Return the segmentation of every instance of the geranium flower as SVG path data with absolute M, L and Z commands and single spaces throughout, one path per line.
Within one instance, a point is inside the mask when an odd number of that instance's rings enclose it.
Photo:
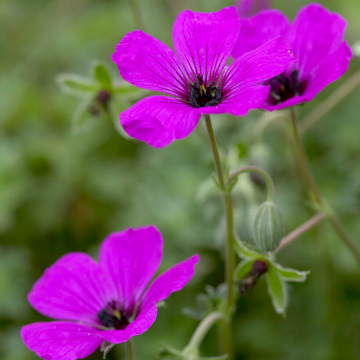
M 155 279 L 146 291 L 148 284 L 161 263 L 163 241 L 160 232 L 153 226 L 136 229 L 128 229 L 122 232 L 114 233 L 107 237 L 101 246 L 98 263 L 85 253 L 68 253 L 51 266 L 34 285 L 28 296 L 29 303 L 38 311 L 44 315 L 60 321 L 34 323 L 23 327 L 20 332 L 26 346 L 40 357 L 47 360 L 72 360 L 85 358 L 94 351 L 105 341 L 115 344 L 128 341 L 131 337 L 145 332 L 154 323 L 157 313 L 156 303 L 165 299 L 173 292 L 182 289 L 193 276 L 195 265 L 198 261 L 198 254 L 170 269 Z
M 244 115 L 251 109 L 259 107 L 266 98 L 268 91 L 261 83 L 283 72 L 294 59 L 289 48 L 281 37 L 273 39 L 255 50 L 240 57 L 227 68 L 225 66 L 238 36 L 240 28 L 240 22 L 235 7 L 228 7 L 216 13 L 194 13 L 188 10 L 178 14 L 173 27 L 173 43 L 176 54 L 166 45 L 139 30 L 127 34 L 117 46 L 112 59 L 118 66 L 121 76 L 130 83 L 141 88 L 163 92 L 173 97 L 151 96 L 141 100 L 120 115 L 120 121 L 124 129 L 129 135 L 154 147 L 164 147 L 176 139 L 181 139 L 189 135 L 197 124 L 202 114 L 213 114 L 228 113 L 238 116 Z
M 253 16 L 254 15 L 262 10 L 269 9 L 270 7 L 270 0 L 237 0 L 235 4 L 235 6 L 237 9 L 238 14 L 240 18 Z
M 270 92 L 262 108 L 270 110 L 279 109 L 312 100 L 318 92 L 330 83 L 336 80 L 346 72 L 352 55 L 351 49 L 343 39 L 346 26 L 346 21 L 338 14 L 332 13 L 318 4 L 309 4 L 300 10 L 292 24 L 279 10 L 264 10 L 251 18 L 241 19 L 241 32 L 233 49 L 232 56 L 238 58 L 262 45 L 275 36 L 282 35 L 293 51 L 297 61 L 290 65 L 288 69 L 278 76 L 274 77 L 267 82 L 270 86 Z

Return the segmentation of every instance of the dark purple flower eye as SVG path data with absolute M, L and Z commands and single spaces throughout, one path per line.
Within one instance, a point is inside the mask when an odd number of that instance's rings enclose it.
M 198 81 L 195 82 L 191 87 L 189 99 L 189 103 L 197 108 L 216 105 L 220 102 L 221 98 L 221 89 L 212 84 L 207 87 L 204 83 L 202 74 L 197 76 Z
M 298 78 L 298 70 L 294 69 L 290 74 L 283 73 L 269 80 L 266 84 L 270 85 L 270 90 L 269 95 L 265 103 L 271 105 L 276 105 L 281 103 L 296 96 L 302 95 L 306 86 L 306 81 L 300 81 Z
M 117 305 L 115 301 L 111 301 L 107 306 L 97 313 L 97 316 L 102 325 L 108 328 L 113 329 L 122 330 L 126 328 L 130 323 L 130 319 L 126 311 L 121 310 Z

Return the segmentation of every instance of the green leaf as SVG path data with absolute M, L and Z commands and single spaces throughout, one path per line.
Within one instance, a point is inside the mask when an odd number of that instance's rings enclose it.
M 125 98 L 129 100 L 136 100 L 141 98 L 146 95 L 149 91 L 147 90 L 140 89 L 123 80 L 115 85 L 114 84 L 113 90 L 114 92 L 123 98 Z
M 97 90 L 96 85 L 89 79 L 76 74 L 63 73 L 57 76 L 55 80 L 61 90 L 65 93 L 76 96 L 81 97 L 88 97 L 93 95 Z
M 252 249 L 251 249 L 244 244 L 241 240 L 237 239 L 235 239 L 234 244 L 235 251 L 236 251 L 240 258 L 251 259 L 263 259 L 264 257 L 263 255 Z
M 271 264 L 269 264 L 267 273 L 266 274 L 266 279 L 268 287 L 268 291 L 272 301 L 275 311 L 279 314 L 284 314 L 287 304 L 287 292 L 284 280 L 282 278 L 275 267 Z
M 112 83 L 110 74 L 109 73 L 105 66 L 101 63 L 99 62 L 95 62 L 93 66 L 93 70 L 94 78 L 106 88 L 111 88 L 111 83 Z
M 249 260 L 245 260 L 239 263 L 235 270 L 234 271 L 234 278 L 235 280 L 239 280 L 243 278 L 245 275 L 251 271 L 253 264 L 255 260 L 253 259 Z
M 310 272 L 311 271 L 300 271 L 293 269 L 288 268 L 284 268 L 278 264 L 273 264 L 276 268 L 277 271 L 280 275 L 285 281 L 298 282 L 303 282 L 306 280 L 307 276 Z

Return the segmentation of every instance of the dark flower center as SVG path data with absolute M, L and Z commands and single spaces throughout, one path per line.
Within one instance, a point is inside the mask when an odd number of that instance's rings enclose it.
M 98 312 L 97 316 L 103 326 L 113 329 L 122 330 L 126 328 L 129 324 L 130 316 L 126 311 L 122 310 L 117 306 L 115 301 L 111 301 L 105 308 Z
M 298 80 L 298 70 L 294 69 L 289 76 L 283 73 L 271 79 L 266 83 L 270 85 L 270 92 L 267 101 L 270 105 L 276 105 L 281 103 L 293 97 L 298 96 L 302 94 L 304 90 L 305 83 Z
M 246 274 L 245 275 L 240 281 L 239 292 L 241 296 L 246 294 L 247 291 L 252 289 L 256 284 L 261 275 L 267 272 L 268 268 L 266 263 L 261 260 L 257 260 L 253 263 L 251 271 Z
M 197 108 L 217 105 L 221 99 L 221 89 L 212 84 L 208 86 L 204 85 L 203 76 L 198 74 L 197 80 L 192 86 L 191 84 L 191 89 L 189 99 L 190 104 Z

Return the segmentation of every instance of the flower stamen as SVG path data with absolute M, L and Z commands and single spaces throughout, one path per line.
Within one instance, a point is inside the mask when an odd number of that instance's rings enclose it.
M 204 83 L 203 75 L 197 75 L 197 80 L 191 87 L 189 99 L 189 103 L 196 108 L 211 106 L 217 105 L 220 101 L 222 96 L 220 88 L 215 86 L 214 83 L 208 86 Z
M 129 318 L 126 312 L 120 309 L 117 305 L 115 301 L 110 301 L 107 306 L 98 312 L 97 316 L 102 325 L 103 325 L 107 328 L 121 330 L 125 329 L 130 323 Z

